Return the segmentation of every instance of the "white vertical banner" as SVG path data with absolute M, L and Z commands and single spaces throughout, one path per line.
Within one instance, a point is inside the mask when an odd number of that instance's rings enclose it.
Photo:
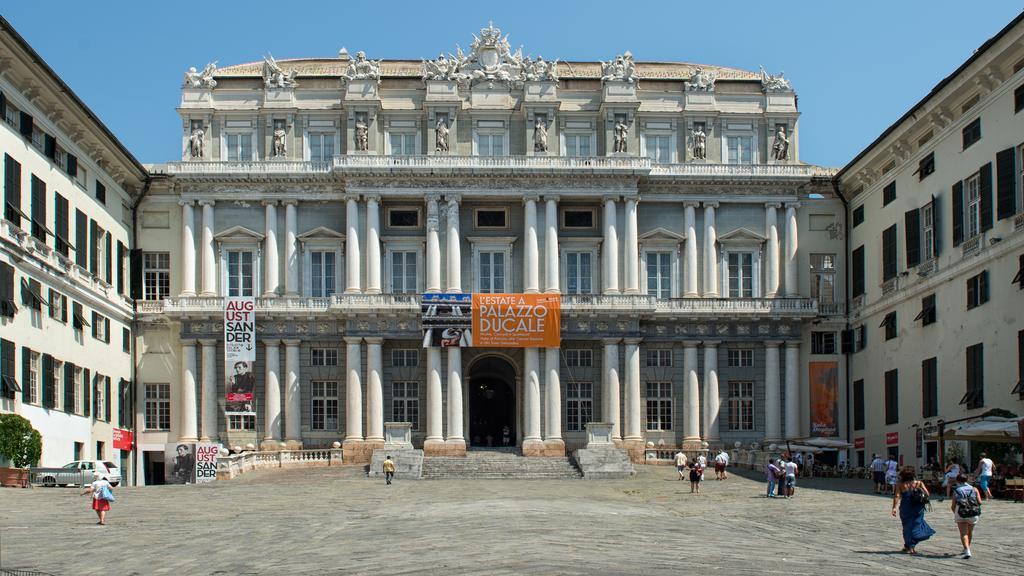
M 256 356 L 255 301 L 254 297 L 226 297 L 225 301 L 224 314 L 225 377 L 226 389 L 226 414 L 255 414 L 253 403 L 255 387 L 255 379 L 253 371 Z

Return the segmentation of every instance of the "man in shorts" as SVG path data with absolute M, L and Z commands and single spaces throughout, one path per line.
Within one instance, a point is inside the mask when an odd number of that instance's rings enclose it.
M 680 450 L 675 455 L 674 459 L 676 468 L 679 476 L 679 480 L 685 480 L 684 472 L 686 468 L 687 464 L 687 458 L 685 454 Z
M 995 466 L 993 461 L 987 457 L 987 453 L 981 452 L 978 466 L 975 472 L 977 479 L 979 492 L 984 499 L 991 500 L 993 497 L 989 485 L 994 473 Z
M 727 479 L 727 474 L 726 470 L 728 463 L 728 456 L 724 449 L 715 456 L 715 466 L 716 480 L 723 480 Z
M 785 498 L 791 498 L 795 492 L 796 478 L 800 468 L 791 456 L 787 456 L 783 468 L 785 473 L 784 486 L 784 490 Z
M 876 494 L 882 494 L 885 486 L 885 465 L 884 463 L 877 454 L 873 454 L 873 458 L 870 467 Z

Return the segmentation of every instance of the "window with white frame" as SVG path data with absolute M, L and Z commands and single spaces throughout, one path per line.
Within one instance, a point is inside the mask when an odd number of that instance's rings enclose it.
M 671 163 L 673 160 L 672 147 L 672 139 L 670 135 L 664 134 L 647 134 L 645 137 L 645 149 L 646 155 L 654 163 Z
M 53 406 L 60 410 L 64 410 L 64 392 L 65 388 L 63 384 L 64 382 L 64 362 L 53 358 L 52 368 L 53 380 Z
M 229 250 L 225 252 L 226 262 L 227 296 L 255 296 L 253 270 L 254 272 L 254 252 L 250 250 Z
M 413 155 L 417 154 L 417 134 L 406 132 L 391 132 L 389 135 L 390 155 Z
M 729 298 L 748 298 L 754 296 L 753 283 L 753 253 L 749 252 L 730 252 L 727 257 L 729 288 Z
M 335 153 L 335 148 L 334 144 L 336 136 L 335 131 L 318 131 L 308 133 L 309 160 L 316 162 L 328 162 L 332 160 Z
M 95 246 L 96 260 L 96 275 L 97 279 L 103 279 L 107 265 L 107 260 L 110 256 L 107 252 L 107 242 L 104 240 L 110 235 L 105 230 L 97 226 L 97 241 Z
M 387 209 L 387 223 L 389 228 L 409 229 L 420 227 L 420 209 L 417 207 L 405 208 L 396 207 Z
M 475 134 L 476 154 L 479 156 L 503 156 L 507 154 L 507 145 L 506 145 L 507 133 L 504 121 L 498 120 L 478 120 Z
M 744 349 L 730 348 L 727 353 L 727 362 L 729 367 L 753 367 L 753 349 Z
M 564 135 L 565 147 L 565 156 L 574 157 L 588 157 L 593 156 L 592 135 L 590 132 L 584 133 L 577 133 L 569 132 Z
M 74 413 L 80 415 L 84 413 L 84 391 L 86 390 L 87 382 L 86 382 L 84 369 L 80 367 L 76 367 L 74 371 L 74 380 L 73 384 L 74 390 Z
M 143 256 L 143 300 L 161 300 L 170 297 L 170 252 L 146 252 Z
M 391 266 L 390 283 L 390 292 L 407 294 L 419 292 L 417 283 L 418 275 L 418 255 L 417 251 L 409 250 L 393 250 L 389 252 L 389 258 Z
M 966 226 L 967 238 L 972 238 L 976 236 L 981 232 L 980 223 L 980 211 L 981 207 L 980 186 L 980 174 L 974 174 L 965 181 L 967 204 L 966 214 L 967 218 Z
M 311 381 L 311 430 L 337 430 L 339 410 L 338 385 L 337 381 Z
M 921 236 L 923 261 L 926 262 L 935 258 L 935 243 L 934 200 L 921 208 Z
M 726 136 L 727 148 L 727 164 L 749 164 L 753 163 L 753 140 L 752 136 L 732 135 Z
M 228 414 L 228 431 L 255 431 L 255 414 Z
M 593 351 L 589 349 L 568 349 L 564 351 L 566 365 L 569 367 L 593 367 Z
M 146 430 L 170 430 L 170 384 L 162 383 L 155 384 L 145 384 L 145 390 L 144 425 Z
M 645 256 L 647 276 L 647 294 L 662 299 L 672 298 L 672 277 L 671 270 L 672 252 L 646 252 Z
M 75 182 L 84 189 L 87 189 L 88 179 L 88 170 L 79 162 L 76 169 Z
M 419 349 L 410 348 L 408 349 L 392 349 L 392 366 L 397 367 L 417 367 L 419 358 Z
M 102 419 L 105 414 L 106 407 L 108 400 L 105 393 L 107 377 L 98 374 L 94 376 L 94 386 L 93 390 L 95 402 L 95 413 L 92 415 L 97 419 Z
M 331 297 L 336 291 L 336 284 L 337 256 L 335 250 L 310 250 L 310 297 Z
M 649 367 L 672 367 L 672 349 L 648 349 L 646 352 L 646 365 Z
M 252 136 L 251 132 L 240 133 L 236 132 L 229 132 L 224 135 L 225 145 L 225 156 L 227 161 L 251 161 L 253 157 Z
M 730 381 L 728 391 L 728 430 L 733 431 L 749 431 L 754 429 L 753 392 L 753 381 Z
M 593 291 L 592 280 L 593 279 L 592 252 L 584 251 L 569 251 L 565 253 L 566 294 L 591 294 Z
M 419 386 L 417 382 L 413 381 L 406 382 L 392 382 L 392 417 L 394 422 L 408 422 L 412 424 L 411 430 L 419 430 Z
M 479 262 L 479 267 L 477 279 L 480 293 L 502 293 L 506 292 L 505 274 L 505 264 L 506 252 L 502 251 L 481 251 L 478 256 Z
M 647 430 L 651 431 L 664 430 L 672 430 L 672 382 L 647 382 L 646 387 L 646 398 Z
M 835 301 L 835 254 L 810 254 L 811 274 L 811 297 L 816 298 L 823 303 L 831 303 Z
M 338 350 L 334 348 L 311 348 L 311 365 L 315 367 L 318 366 L 338 366 Z
M 585 425 L 593 420 L 593 384 L 589 382 L 569 382 L 566 386 L 566 427 L 568 431 L 585 431 Z

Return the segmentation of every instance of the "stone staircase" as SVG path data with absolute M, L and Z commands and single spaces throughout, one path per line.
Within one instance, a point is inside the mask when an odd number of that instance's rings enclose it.
M 580 479 L 582 475 L 574 463 L 567 457 L 524 457 L 509 449 L 490 449 L 486 450 L 468 450 L 466 458 L 454 457 L 427 457 L 423 459 L 422 479 Z

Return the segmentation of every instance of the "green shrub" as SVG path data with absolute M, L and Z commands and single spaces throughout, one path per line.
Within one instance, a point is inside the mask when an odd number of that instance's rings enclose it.
M 40 433 L 32 427 L 30 421 L 17 414 L 0 414 L 0 455 L 9 460 L 14 467 L 21 468 L 34 465 L 40 460 L 42 449 L 42 442 Z

